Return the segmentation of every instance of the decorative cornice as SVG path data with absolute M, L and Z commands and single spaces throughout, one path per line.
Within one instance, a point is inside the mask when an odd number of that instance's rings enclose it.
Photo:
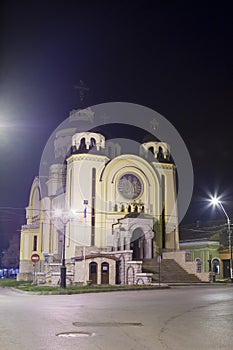
M 152 162 L 153 166 L 157 169 L 170 169 L 175 170 L 176 168 L 177 167 L 173 164 L 166 163 Z
M 91 161 L 104 162 L 104 163 L 108 161 L 109 160 L 108 157 L 102 155 L 98 155 L 80 154 L 73 154 L 67 159 L 67 163 L 69 164 L 75 161 Z
M 92 253 L 94 254 L 89 254 L 85 255 L 85 259 L 83 255 L 81 256 L 73 257 L 72 259 L 76 261 L 88 260 L 91 259 L 102 258 L 114 260 L 116 261 L 120 259 L 115 256 L 109 254 L 101 253 Z
M 25 224 L 27 225 L 22 225 L 22 230 L 29 229 L 39 229 L 40 228 L 40 224 Z

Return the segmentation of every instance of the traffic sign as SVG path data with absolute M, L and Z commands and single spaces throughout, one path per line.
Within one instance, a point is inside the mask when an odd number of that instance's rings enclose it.
M 35 253 L 31 255 L 31 261 L 34 263 L 36 263 L 40 261 L 40 256 L 36 253 Z

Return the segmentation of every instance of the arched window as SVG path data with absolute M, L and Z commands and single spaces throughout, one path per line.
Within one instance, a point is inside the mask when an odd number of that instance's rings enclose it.
M 86 151 L 86 145 L 85 138 L 83 137 L 80 142 L 79 150 L 82 151 Z
M 92 138 L 91 137 L 90 148 L 91 149 L 93 148 L 96 147 L 96 139 Z
M 39 214 L 40 197 L 39 189 L 37 188 L 36 188 L 33 193 L 32 202 L 32 219 L 36 220 Z
M 132 266 L 129 266 L 126 273 L 126 284 L 128 285 L 132 285 L 134 284 L 135 276 L 135 272 Z
M 150 153 L 150 154 L 154 155 L 154 146 L 152 146 L 148 148 L 148 150 Z
M 164 159 L 164 157 L 163 148 L 160 146 L 159 145 L 157 157 L 159 159 Z
M 220 274 L 220 260 L 218 258 L 214 258 L 212 261 L 212 271 L 216 274 Z
M 195 260 L 196 264 L 196 271 L 197 273 L 201 273 L 202 271 L 202 262 L 200 258 L 196 258 Z
M 124 250 L 128 249 L 127 248 L 127 242 L 125 236 L 124 238 Z

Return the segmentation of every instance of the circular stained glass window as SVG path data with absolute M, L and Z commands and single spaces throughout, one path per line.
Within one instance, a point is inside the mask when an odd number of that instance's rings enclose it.
M 130 173 L 126 173 L 120 177 L 118 184 L 118 190 L 120 193 L 124 198 L 133 200 L 137 198 L 142 194 L 143 188 L 142 182 L 140 178 L 134 174 Z

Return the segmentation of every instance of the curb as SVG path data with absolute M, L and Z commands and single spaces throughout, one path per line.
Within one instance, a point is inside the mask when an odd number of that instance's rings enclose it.
M 22 294 L 37 295 L 67 295 L 84 294 L 91 293 L 112 292 L 120 292 L 124 291 L 129 292 L 133 291 L 150 290 L 155 290 L 170 289 L 170 286 L 165 284 L 162 285 L 158 286 L 160 285 L 153 286 L 137 287 L 130 289 L 119 288 L 107 289 L 99 289 L 98 291 L 98 288 L 94 289 L 80 290 L 72 290 L 52 291 L 46 291 L 44 292 L 40 291 L 36 292 L 32 291 L 26 291 L 12 287 L 9 287 L 12 291 L 17 292 Z

